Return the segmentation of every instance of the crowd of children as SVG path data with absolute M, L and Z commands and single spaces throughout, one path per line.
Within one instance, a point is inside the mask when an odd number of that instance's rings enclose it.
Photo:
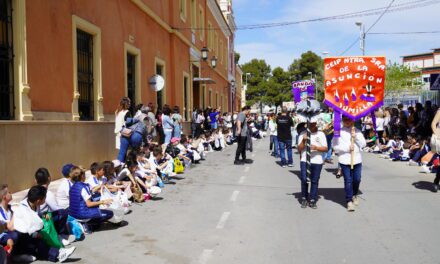
M 123 215 L 130 213 L 131 204 L 144 202 L 160 195 L 165 185 L 186 171 L 206 158 L 209 152 L 221 151 L 235 142 L 231 126 L 218 120 L 209 129 L 205 129 L 196 137 L 173 131 L 169 143 L 159 142 L 158 137 L 143 137 L 142 144 L 135 146 L 122 142 L 125 136 L 120 134 L 116 137 L 121 141 L 118 146 L 126 145 L 125 154 L 112 161 L 93 162 L 88 169 L 70 163 L 63 166 L 61 172 L 63 176 L 55 193 L 48 189 L 51 180 L 51 173 L 45 168 L 39 168 L 35 174 L 35 185 L 30 188 L 25 199 L 17 205 L 11 206 L 12 196 L 6 184 L 0 185 L 0 261 L 23 262 L 31 262 L 37 260 L 47 260 L 53 262 L 65 262 L 75 250 L 75 246 L 69 246 L 72 242 L 82 240 L 89 234 L 105 225 L 123 226 L 127 224 Z M 146 127 L 148 113 L 137 115 Z M 121 129 L 126 126 L 128 120 L 122 119 Z

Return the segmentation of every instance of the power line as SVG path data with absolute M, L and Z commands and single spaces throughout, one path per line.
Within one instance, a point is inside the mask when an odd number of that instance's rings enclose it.
M 367 34 L 380 20 L 392 5 L 393 4 L 395 0 L 392 0 L 385 10 L 382 13 L 376 20 L 367 30 L 367 31 L 362 34 Z M 345 54 L 347 52 L 356 44 L 358 39 L 356 39 L 353 43 L 340 54 L 341 56 Z
M 237 25 L 236 30 L 248 30 L 269 28 L 295 25 L 305 23 L 318 22 L 334 20 L 339 20 L 360 17 L 364 17 L 382 14 L 386 9 L 388 13 L 396 12 L 418 8 L 424 7 L 440 3 L 440 0 L 418 0 L 416 1 L 411 1 L 395 5 L 390 7 L 390 6 L 365 10 L 361 11 L 347 13 L 338 15 L 295 21 L 290 21 L 270 23 L 251 24 L 238 26 Z M 180 30 L 206 30 L 206 31 L 223 29 L 228 30 L 228 28 L 216 27 L 209 28 L 201 27 L 177 27 L 173 29 Z
M 368 35 L 405 35 L 422 34 L 435 34 L 440 33 L 440 31 L 417 31 L 415 32 L 376 32 L 368 33 Z

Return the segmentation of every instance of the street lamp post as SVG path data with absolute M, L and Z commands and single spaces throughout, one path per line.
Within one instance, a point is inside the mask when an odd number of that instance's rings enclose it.
M 355 23 L 360 29 L 360 48 L 362 51 L 362 55 L 365 56 L 365 36 L 366 38 L 365 29 L 365 25 L 361 22 L 359 21 Z

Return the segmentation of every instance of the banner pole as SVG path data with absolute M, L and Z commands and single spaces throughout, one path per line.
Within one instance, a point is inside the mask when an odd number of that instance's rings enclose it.
M 351 151 L 351 168 L 353 171 L 354 167 L 354 146 L 355 136 L 354 138 L 351 134 L 351 146 L 353 149 Z M 355 131 L 355 129 L 354 124 L 351 129 L 351 133 L 352 135 Z
M 311 174 L 311 137 L 310 122 L 311 112 L 310 114 L 311 102 L 309 96 L 307 98 L 307 132 L 306 151 L 306 168 L 307 178 L 310 178 Z

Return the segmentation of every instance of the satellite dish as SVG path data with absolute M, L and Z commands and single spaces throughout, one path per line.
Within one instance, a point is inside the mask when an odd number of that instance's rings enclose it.
M 156 74 L 151 77 L 149 81 L 150 87 L 153 90 L 157 92 L 162 90 L 164 86 L 165 82 L 165 81 L 162 76 Z

